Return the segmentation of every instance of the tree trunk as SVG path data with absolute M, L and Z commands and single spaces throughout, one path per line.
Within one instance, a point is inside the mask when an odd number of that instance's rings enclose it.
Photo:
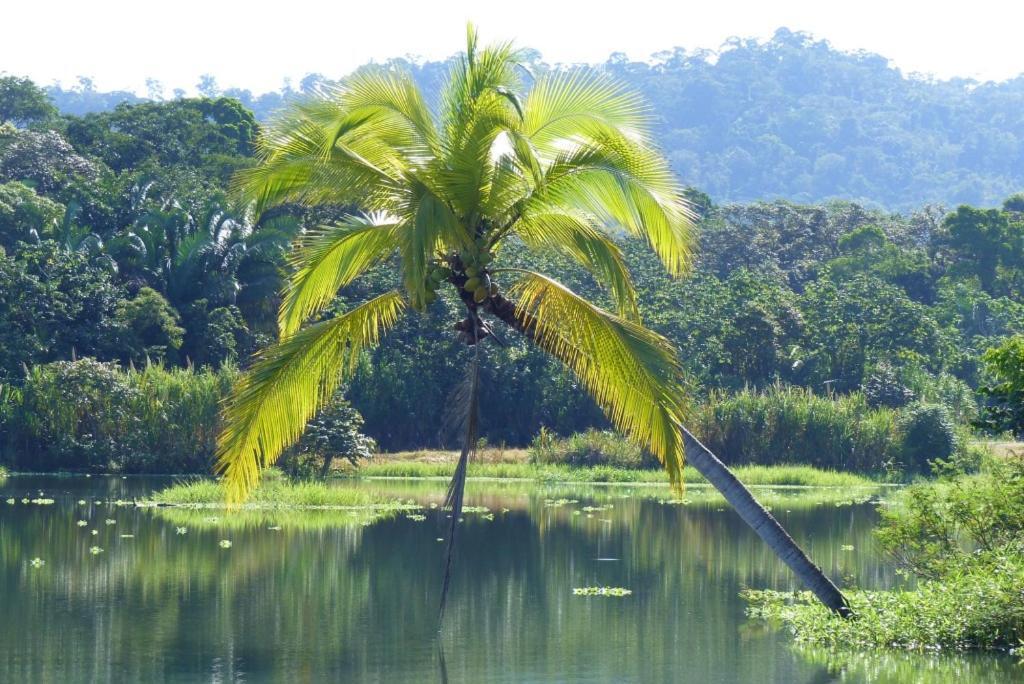
M 719 491 L 745 522 L 797 576 L 810 591 L 830 610 L 843 617 L 853 616 L 847 600 L 831 580 L 813 563 L 774 517 L 756 500 L 752 494 L 721 461 L 683 426 L 679 425 L 679 429 L 683 432 L 686 461 L 692 465 Z M 536 321 L 529 315 L 516 315 L 515 304 L 499 294 L 487 300 L 484 309 L 535 342 Z
M 697 469 L 725 498 L 740 516 L 823 604 L 833 612 L 843 617 L 849 617 L 853 614 L 845 597 L 830 579 L 814 564 L 774 517 L 756 500 L 752 494 L 721 461 L 683 426 L 679 426 L 684 436 L 686 461 Z

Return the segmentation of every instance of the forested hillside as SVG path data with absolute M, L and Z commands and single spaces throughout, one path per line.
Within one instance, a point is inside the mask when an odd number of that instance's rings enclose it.
M 717 204 L 782 198 L 808 204 L 839 197 L 893 210 L 912 210 L 931 203 L 997 206 L 1005 197 L 1024 188 L 1024 77 L 1000 83 L 979 83 L 967 80 L 937 81 L 903 74 L 879 54 L 841 52 L 805 34 L 780 29 L 771 41 L 733 40 L 716 52 L 679 49 L 654 56 L 654 62 L 631 62 L 616 54 L 599 67 L 637 87 L 653 106 L 657 136 L 679 177 L 710 195 Z M 236 97 L 263 121 L 285 102 L 343 74 L 312 75 L 277 92 L 259 95 L 219 85 L 206 76 L 197 87 L 205 97 Z M 61 111 L 77 114 L 109 108 L 122 99 L 137 100 L 131 93 L 99 93 L 87 79 L 76 87 L 48 89 Z M 429 93 L 434 91 L 448 68 L 441 62 L 414 64 L 397 59 L 388 65 L 410 68 Z M 536 73 L 552 67 L 537 57 L 530 68 Z M 153 82 L 148 95 L 173 97 Z
M 276 308 L 288 244 L 300 231 L 341 216 L 344 207 L 309 210 L 286 206 L 257 218 L 234 201 L 228 187 L 235 171 L 250 165 L 259 124 L 250 112 L 233 99 L 190 99 L 127 106 L 84 116 L 59 116 L 31 84 L 20 83 L 19 107 L 8 109 L 0 129 L 0 381 L 16 388 L 33 366 L 87 356 L 119 364 L 209 367 L 243 363 L 276 335 Z M 671 281 L 645 246 L 621 236 L 620 244 L 638 282 L 644 319 L 674 343 L 693 380 L 695 396 L 786 382 L 825 395 L 863 390 L 873 405 L 900 406 L 917 399 L 944 404 L 961 422 L 976 418 L 975 388 L 989 382 L 982 370 L 981 353 L 1024 328 L 1024 197 L 1011 195 L 998 209 L 923 210 L 900 214 L 870 210 L 849 201 L 810 206 L 781 201 L 721 205 L 695 189 L 690 196 L 700 213 L 700 252 L 693 276 Z M 439 443 L 448 394 L 460 379 L 465 346 L 437 321 L 454 317 L 424 315 L 407 318 L 379 349 L 368 355 L 348 395 L 365 416 L 367 431 L 389 449 Z M 491 440 L 523 445 L 545 424 L 567 432 L 603 422 L 572 376 L 517 338 L 487 350 L 484 432 Z M 394 264 L 384 264 L 367 280 L 345 290 L 336 307 L 343 308 L 396 279 Z M 593 280 L 564 263 L 544 264 L 573 288 L 601 299 Z M 505 263 L 527 262 L 536 257 L 519 247 L 498 256 Z M 443 297 L 432 305 L 437 313 L 460 305 Z

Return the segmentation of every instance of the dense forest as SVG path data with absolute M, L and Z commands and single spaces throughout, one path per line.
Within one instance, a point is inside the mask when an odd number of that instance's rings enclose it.
M 617 53 L 597 67 L 629 82 L 652 104 L 657 137 L 679 177 L 710 195 L 717 204 L 782 198 L 801 203 L 816 203 L 840 197 L 869 206 L 907 212 L 932 203 L 994 207 L 1024 184 L 1024 77 L 996 84 L 960 79 L 941 81 L 903 74 L 882 56 L 863 52 L 843 52 L 805 34 L 780 29 L 769 42 L 733 39 L 716 51 L 677 49 L 652 56 L 652 62 L 632 62 Z M 196 87 L 203 97 L 225 96 L 240 100 L 262 122 L 285 103 L 343 74 L 311 74 L 297 83 L 287 83 L 280 91 L 260 94 L 220 85 L 208 75 Z M 100 92 L 87 77 L 74 87 L 47 89 L 61 112 L 78 115 L 111 109 L 121 102 L 137 103 L 144 99 L 130 92 Z M 384 66 L 410 69 L 427 92 L 435 92 L 450 64 L 394 60 Z M 149 81 L 146 98 L 182 97 L 183 91 L 167 93 L 157 81 Z M 536 74 L 551 68 L 536 53 L 529 68 Z
M 149 364 L 230 372 L 276 335 L 276 308 L 289 244 L 302 230 L 336 219 L 349 208 L 280 207 L 257 218 L 232 198 L 231 178 L 252 163 L 259 121 L 237 98 L 215 97 L 129 104 L 82 115 L 60 114 L 46 93 L 23 79 L 5 78 L 0 86 L 0 399 L 32 380 L 66 392 L 89 383 L 113 383 L 110 368 L 142 368 Z M 693 275 L 679 281 L 668 278 L 645 246 L 623 235 L 618 238 L 639 286 L 643 319 L 677 346 L 699 400 L 736 391 L 790 385 L 824 396 L 858 393 L 872 406 L 898 408 L 918 401 L 940 405 L 962 424 L 984 424 L 996 431 L 1019 425 L 1004 399 L 1016 352 L 985 353 L 1024 329 L 1024 196 L 1009 194 L 998 208 L 923 209 L 895 214 L 843 200 L 810 206 L 780 200 L 747 204 L 719 203 L 695 188 L 689 196 L 700 213 L 700 249 Z M 366 359 L 346 395 L 365 418 L 365 431 L 389 450 L 442 443 L 447 397 L 458 382 L 467 348 L 429 313 L 408 318 Z M 566 433 L 604 423 L 601 414 L 566 371 L 520 340 L 508 338 L 486 350 L 483 434 L 494 443 L 525 444 L 545 425 Z M 782 34 L 769 44 L 737 46 L 729 55 L 752 58 L 776 50 L 884 70 L 869 57 L 842 55 Z M 382 264 L 367 280 L 345 290 L 336 305 L 340 310 L 395 279 L 395 264 Z M 594 281 L 567 262 L 542 264 L 576 290 L 602 300 Z M 39 371 L 47 364 L 88 357 L 113 364 L 85 378 L 86 368 Z M 515 246 L 498 257 L 508 265 L 541 258 Z M 435 312 L 460 305 L 442 295 L 432 306 Z M 724 55 L 706 73 L 722 74 L 728 61 Z M 940 87 L 897 79 L 898 87 Z M 992 410 L 978 412 L 978 388 Z M 608 67 L 627 71 L 638 66 L 612 62 Z M 1000 357 L 1011 370 L 1000 376 Z

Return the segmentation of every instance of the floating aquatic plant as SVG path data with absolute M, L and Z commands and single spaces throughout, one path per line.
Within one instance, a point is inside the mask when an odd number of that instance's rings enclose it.
M 112 519 L 105 519 L 105 524 L 109 526 L 111 525 L 115 525 L 116 524 L 116 520 Z
M 90 531 L 90 534 L 96 536 L 94 535 L 98 535 L 98 530 L 93 529 L 93 530 Z
M 280 525 L 272 525 L 267 528 L 268 530 L 275 531 L 279 531 L 282 529 Z
M 98 555 L 102 553 L 103 553 L 103 549 L 97 546 L 93 546 L 89 548 L 89 553 L 93 555 Z
M 79 505 L 86 505 L 87 501 L 81 499 L 77 501 L 78 506 Z
M 30 561 L 30 565 L 34 568 L 39 568 L 45 565 L 45 560 L 37 557 Z
M 80 527 L 84 527 L 88 525 L 88 521 L 84 520 L 80 520 L 76 522 L 76 525 Z
M 222 548 L 227 549 L 232 547 L 232 542 L 229 540 L 224 539 L 219 542 L 219 546 Z
M 580 588 L 573 588 L 573 595 L 580 596 L 622 597 L 628 596 L 632 594 L 631 590 L 619 587 L 582 587 Z
M 10 505 L 14 505 L 16 503 L 15 499 L 11 498 L 7 498 L 9 499 L 6 499 L 6 503 Z
M 187 527 L 176 527 L 176 534 L 179 535 L 186 535 L 188 530 Z
M 408 514 L 406 517 L 411 520 L 418 522 L 426 521 L 426 516 L 419 514 Z
M 840 550 L 843 551 L 853 551 L 855 547 L 852 545 L 845 544 L 840 546 Z
M 50 498 L 39 498 L 31 499 L 31 503 L 37 505 L 50 505 L 54 504 L 54 499 Z

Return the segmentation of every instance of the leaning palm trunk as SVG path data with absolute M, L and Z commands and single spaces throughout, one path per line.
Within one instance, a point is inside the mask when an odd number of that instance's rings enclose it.
M 730 471 L 728 467 L 683 426 L 679 426 L 684 436 L 686 460 L 717 489 L 745 522 L 793 572 L 808 589 L 830 610 L 843 617 L 850 617 L 852 613 L 849 603 L 837 587 L 803 551 L 770 512 L 756 500 L 748 488 Z

